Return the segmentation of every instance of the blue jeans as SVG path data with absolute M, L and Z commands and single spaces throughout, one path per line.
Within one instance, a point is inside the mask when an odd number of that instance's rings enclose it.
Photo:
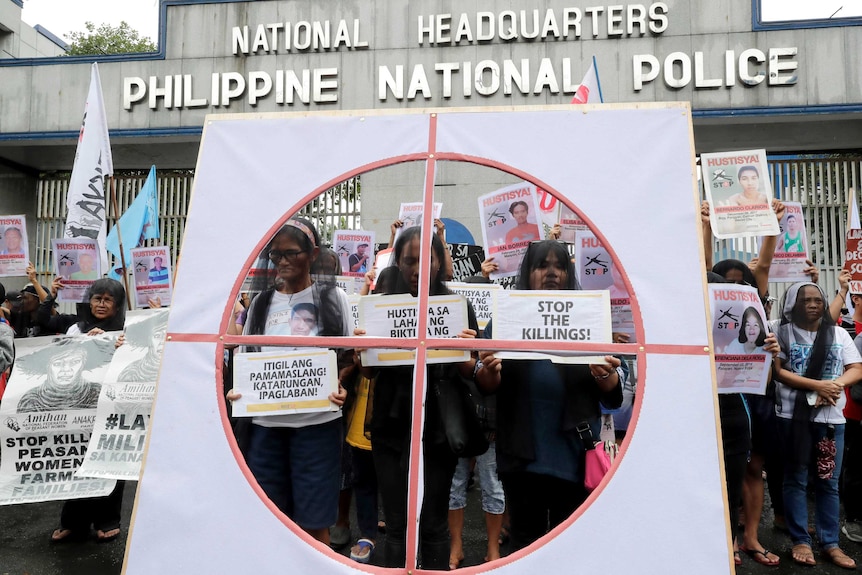
M 484 512 L 495 515 L 502 515 L 505 510 L 505 497 L 502 483 L 497 475 L 495 443 L 491 442 L 488 450 L 483 454 L 476 457 L 475 469 L 478 475 L 482 493 L 482 506 Z M 467 503 L 467 485 L 469 477 L 469 458 L 460 458 L 456 467 L 449 496 L 449 510 L 465 509 Z
M 845 424 L 831 424 L 834 429 L 834 438 L 836 446 L 835 467 L 829 479 L 821 479 L 815 474 L 815 528 L 817 538 L 822 549 L 826 550 L 838 547 L 839 531 L 839 478 L 843 457 Z M 788 460 L 785 464 L 785 472 L 783 488 L 785 515 L 792 543 L 811 545 L 811 538 L 808 532 L 808 512 L 806 495 L 809 473 L 809 465 L 795 465 Z M 817 443 L 826 436 L 829 424 L 812 422 L 809 426 L 812 443 L 812 452 L 816 450 Z M 785 441 L 790 437 L 791 420 L 779 418 L 780 430 Z

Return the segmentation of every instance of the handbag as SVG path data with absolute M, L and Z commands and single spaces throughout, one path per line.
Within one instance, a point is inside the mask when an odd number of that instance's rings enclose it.
M 447 443 L 451 451 L 458 457 L 471 457 L 481 455 L 488 450 L 489 444 L 480 421 L 477 409 L 477 404 L 465 381 L 456 373 L 445 373 L 445 369 L 433 369 L 433 389 L 436 396 L 441 425 Z
M 611 441 L 601 441 L 596 443 L 594 447 L 586 452 L 585 463 L 585 467 L 584 484 L 587 491 L 591 492 L 599 485 L 603 478 L 610 468 L 617 454 L 617 446 L 615 442 Z

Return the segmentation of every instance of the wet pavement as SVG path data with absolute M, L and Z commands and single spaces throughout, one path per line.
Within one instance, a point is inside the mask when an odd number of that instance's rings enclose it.
M 134 483 L 126 488 L 123 507 L 123 531 L 118 539 L 110 543 L 97 543 L 93 534 L 87 541 L 55 544 L 49 542 L 50 534 L 57 525 L 62 502 L 53 502 L 0 507 L 0 575 L 119 575 L 121 572 L 129 519 L 135 494 Z M 760 575 L 770 573 L 777 575 L 803 574 L 810 575 L 837 575 L 849 571 L 830 564 L 817 553 L 818 566 L 805 567 L 794 564 L 790 556 L 790 544 L 787 536 L 772 526 L 773 517 L 767 501 L 761 523 L 760 540 L 763 545 L 781 558 L 781 564 L 777 567 L 762 566 L 746 555 L 742 555 L 743 565 L 737 568 L 737 575 Z M 484 517 L 481 510 L 480 490 L 478 485 L 469 491 L 464 533 L 465 567 L 483 563 L 485 552 L 485 534 Z M 855 560 L 862 562 L 862 545 L 849 541 L 841 534 L 840 545 Z M 668 566 L 666 574 L 687 573 L 683 563 Z M 349 544 L 338 552 L 349 556 Z M 385 536 L 381 534 L 377 550 L 381 549 Z M 380 557 L 379 552 L 372 559 L 372 564 L 377 564 Z M 353 541 L 359 534 L 354 526 Z M 505 545 L 502 549 L 504 555 L 510 551 Z

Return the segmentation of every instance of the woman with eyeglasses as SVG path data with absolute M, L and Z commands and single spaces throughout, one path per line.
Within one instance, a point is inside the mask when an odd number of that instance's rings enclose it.
M 254 417 L 246 430 L 237 429 L 238 441 L 243 445 L 248 466 L 269 499 L 301 528 L 319 541 L 330 544 L 329 527 L 336 522 L 341 473 L 342 422 L 340 410 L 310 413 Z M 277 335 L 344 336 L 350 333 L 350 312 L 346 294 L 321 275 L 311 276 L 311 269 L 319 254 L 319 235 L 310 221 L 293 217 L 280 228 L 263 252 L 258 268 L 275 267 L 274 281 L 268 274 L 260 274 L 251 291 L 259 293 L 250 304 L 243 331 L 244 335 Z M 347 394 L 339 383 L 339 391 L 329 395 L 330 401 L 341 406 Z M 246 351 L 277 351 L 284 347 L 247 347 Z M 232 402 L 242 395 L 232 390 L 226 395 Z M 263 287 L 260 282 L 272 282 Z
M 39 305 L 39 320 L 49 332 L 66 334 L 95 336 L 110 332 L 119 332 L 125 327 L 126 295 L 123 285 L 118 281 L 107 278 L 96 280 L 88 290 L 85 302 L 79 305 L 79 314 L 53 314 L 54 303 L 58 290 L 63 288 L 62 279 L 56 278 L 52 284 L 51 295 Z M 118 481 L 114 490 L 108 496 L 69 500 L 64 503 L 58 528 L 53 531 L 51 541 L 56 543 L 87 538 L 91 524 L 95 529 L 97 541 L 104 542 L 115 540 L 120 534 L 120 518 L 125 481 Z M 95 409 L 98 393 L 91 391 L 92 399 L 91 406 Z

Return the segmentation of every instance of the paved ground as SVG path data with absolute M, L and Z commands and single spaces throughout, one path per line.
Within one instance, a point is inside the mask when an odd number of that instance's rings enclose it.
M 119 575 L 121 571 L 127 527 L 124 523 L 122 537 L 113 543 L 98 544 L 94 538 L 82 543 L 51 544 L 48 537 L 58 521 L 61 502 L 0 507 L 0 575 Z M 780 567 L 770 568 L 759 565 L 743 554 L 743 565 L 737 569 L 738 575 L 761 575 L 769 573 L 777 575 L 803 574 L 810 575 L 837 575 L 846 571 L 825 562 L 818 556 L 819 565 L 811 569 L 795 565 L 790 558 L 788 537 L 772 527 L 772 515 L 767 505 L 761 525 L 761 542 L 780 556 L 782 561 Z M 484 520 L 482 515 L 479 490 L 477 486 L 469 492 L 467 513 L 465 520 L 465 566 L 478 565 L 485 555 Z M 848 541 L 841 535 L 841 547 L 862 565 L 862 546 Z M 125 491 L 123 516 L 127 521 L 130 516 L 135 490 L 132 483 Z M 681 565 L 668 566 L 667 573 L 674 575 L 686 572 Z M 340 551 L 346 555 L 350 553 L 348 547 Z M 504 547 L 504 555 L 508 550 Z

